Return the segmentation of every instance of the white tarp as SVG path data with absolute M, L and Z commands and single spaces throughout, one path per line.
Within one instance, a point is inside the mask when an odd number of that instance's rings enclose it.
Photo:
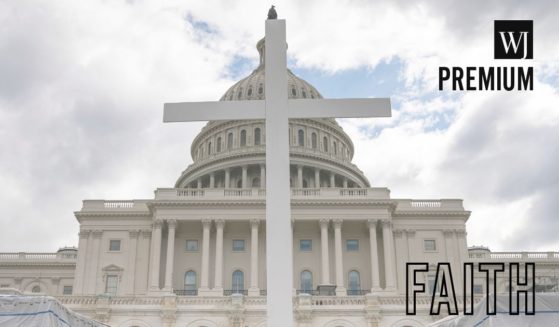
M 428 326 L 433 327 L 530 327 L 559 326 L 559 293 L 537 293 L 535 300 L 535 315 L 526 315 L 524 312 L 524 301 L 520 300 L 520 315 L 509 315 L 509 294 L 497 296 L 496 315 L 487 315 L 486 305 L 487 301 L 487 296 L 475 306 L 473 315 L 467 316 L 462 315 L 456 316 L 449 316 Z M 490 297 L 489 301 L 494 301 Z
M 46 327 L 56 326 L 57 327 L 93 327 L 108 326 L 80 315 L 68 309 L 53 297 L 45 296 L 4 295 L 0 295 L 0 326 L 37 327 L 37 326 Z

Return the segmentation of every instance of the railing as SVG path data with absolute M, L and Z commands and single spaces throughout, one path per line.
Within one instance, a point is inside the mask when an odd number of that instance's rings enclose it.
M 243 197 L 251 197 L 253 194 L 252 189 L 224 189 L 224 196 Z
M 205 195 L 205 191 L 202 189 L 177 189 L 177 196 L 180 197 L 194 197 L 203 196 Z
M 132 201 L 105 201 L 104 203 L 104 207 L 107 208 L 115 209 L 124 208 L 128 209 L 134 207 L 134 202 Z
M 220 200 L 225 198 L 244 199 L 253 199 L 264 200 L 266 195 L 266 190 L 257 188 L 248 188 L 244 189 L 240 188 L 229 189 L 217 188 L 195 189 L 160 188 L 155 191 L 155 200 L 202 200 Z M 389 190 L 385 188 L 291 188 L 291 199 L 360 199 L 383 200 L 389 200 L 390 196 Z
M 109 211 L 148 211 L 147 202 L 148 204 L 149 200 L 84 200 L 83 202 L 82 211 L 98 211 L 102 210 Z
M 248 294 L 248 290 L 244 289 L 245 290 L 224 290 L 223 293 L 225 296 L 229 296 L 235 294 L 249 295 Z
M 198 293 L 198 291 L 196 290 L 176 290 L 172 291 L 178 296 L 196 296 Z
M 337 306 L 356 305 L 361 306 L 366 304 L 366 299 L 362 296 L 345 296 L 347 297 L 339 296 L 313 296 L 311 299 L 311 304 L 314 306 Z
M 442 204 L 441 201 L 420 200 L 412 200 L 410 203 L 411 207 L 418 208 L 440 208 Z
M 369 190 L 365 189 L 351 188 L 348 188 L 344 189 L 340 189 L 340 195 L 343 196 L 367 196 L 368 192 L 367 191 Z
M 292 189 L 291 192 L 292 196 L 301 196 L 305 197 L 310 196 L 320 196 L 321 190 L 320 188 L 311 188 L 307 189 Z
M 457 211 L 461 211 L 465 213 L 463 206 L 463 201 L 460 199 L 421 200 L 411 199 L 398 199 L 396 211 Z
M 0 253 L 0 261 L 51 261 L 49 262 L 56 261 L 74 262 L 77 257 L 77 253 L 34 253 L 18 252 L 16 253 Z
M 555 260 L 559 261 L 559 252 L 469 252 L 469 259 L 495 260 Z

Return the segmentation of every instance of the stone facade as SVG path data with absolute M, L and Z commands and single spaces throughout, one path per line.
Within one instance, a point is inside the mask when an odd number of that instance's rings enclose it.
M 191 148 L 192 164 L 180 175 L 173 188 L 158 188 L 153 199 L 135 200 L 85 200 L 81 209 L 75 213 L 80 225 L 78 249 L 61 249 L 54 254 L 0 253 L 0 287 L 28 293 L 42 293 L 55 296 L 73 310 L 116 326 L 265 326 L 267 284 L 275 282 L 266 280 L 265 163 L 266 130 L 262 121 L 224 121 L 208 123 L 194 140 Z M 537 263 L 540 291 L 557 290 L 559 253 L 493 253 L 484 248 L 467 248 L 465 223 L 470 215 L 459 199 L 392 199 L 388 188 L 373 188 L 360 169 L 351 162 L 354 149 L 350 138 L 333 119 L 295 119 L 290 121 L 292 218 L 293 236 L 293 258 L 295 318 L 298 326 L 392 326 L 423 326 L 439 318 L 428 316 L 429 296 L 418 297 L 418 316 L 405 316 L 406 262 L 450 262 L 457 285 L 462 285 L 461 271 L 463 262 L 490 262 L 499 260 Z M 251 75 L 237 83 L 222 97 L 222 101 L 246 100 L 260 97 L 263 86 L 264 63 L 261 59 L 260 65 Z M 288 72 L 290 98 L 321 98 L 320 93 L 309 84 Z M 419 275 L 426 284 L 431 286 L 434 270 Z M 486 291 L 478 273 L 475 284 L 479 296 Z M 499 291 L 511 285 L 498 281 Z M 265 51 L 263 41 L 257 45 L 261 54 Z

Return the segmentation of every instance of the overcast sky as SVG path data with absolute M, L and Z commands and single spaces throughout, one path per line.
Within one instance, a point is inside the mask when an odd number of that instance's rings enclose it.
M 338 120 L 355 144 L 354 162 L 364 171 L 374 187 L 388 187 L 396 198 L 461 198 L 472 215 L 467 224 L 469 245 L 487 245 L 493 250 L 559 251 L 559 1 L 446 1 L 426 2 L 394 1 L 274 1 L 280 18 L 287 18 L 288 58 L 290 68 L 330 98 L 391 96 L 393 103 L 393 118 L 385 119 Z M 264 34 L 264 21 L 270 2 L 254 1 L 124 1 L 0 1 L 0 251 L 54 251 L 63 246 L 77 245 L 78 224 L 72 212 L 80 209 L 82 199 L 128 199 L 152 197 L 155 187 L 171 187 L 190 162 L 189 147 L 203 123 L 162 124 L 163 102 L 217 100 L 234 82 L 250 73 L 257 65 L 256 43 Z M 437 76 L 438 66 L 493 66 L 534 65 L 536 74 L 534 92 L 438 92 Z M 493 61 L 493 23 L 495 19 L 534 19 L 534 61 Z

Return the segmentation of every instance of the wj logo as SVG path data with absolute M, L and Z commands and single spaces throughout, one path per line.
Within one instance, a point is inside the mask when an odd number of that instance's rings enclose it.
M 496 20 L 494 23 L 494 53 L 495 59 L 533 59 L 533 21 L 529 20 Z

